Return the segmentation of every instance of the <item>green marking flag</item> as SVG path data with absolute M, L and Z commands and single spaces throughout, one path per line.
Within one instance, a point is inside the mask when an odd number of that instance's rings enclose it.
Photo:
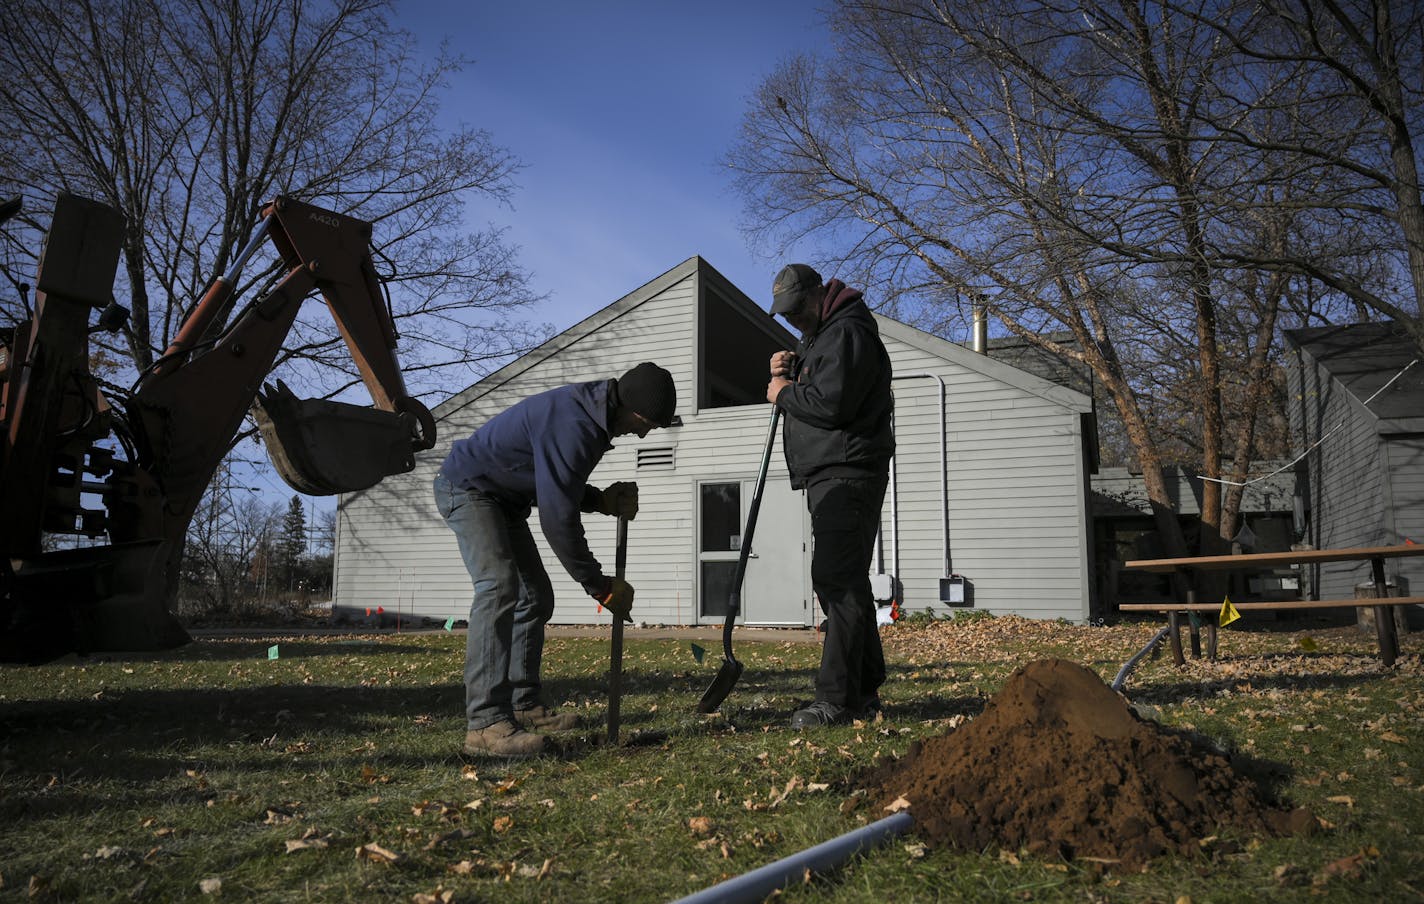
M 444 629 L 448 632 L 452 631 L 454 624 L 455 620 L 453 616 L 448 618 L 444 624 Z
M 277 660 L 279 657 L 279 650 L 278 645 L 273 644 L 268 650 L 268 660 Z
M 1219 625 L 1223 627 L 1241 618 L 1239 612 L 1230 601 L 1228 597 L 1224 597 L 1222 605 L 1219 614 Z
M 694 642 L 690 642 L 690 649 L 696 661 L 700 664 L 703 660 L 706 650 Z

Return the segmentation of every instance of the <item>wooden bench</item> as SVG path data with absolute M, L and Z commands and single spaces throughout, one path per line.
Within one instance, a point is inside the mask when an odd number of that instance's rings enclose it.
M 1424 603 L 1424 596 L 1387 597 L 1384 559 L 1424 555 L 1424 545 L 1405 544 L 1394 546 L 1315 550 L 1127 561 L 1123 568 L 1156 573 L 1184 573 L 1190 579 L 1195 571 L 1243 571 L 1287 565 L 1347 561 L 1370 561 L 1376 596 L 1372 599 L 1280 601 L 1276 602 L 1244 602 L 1231 604 L 1240 612 L 1267 610 L 1302 610 L 1326 608 L 1374 608 L 1376 630 L 1381 658 L 1385 665 L 1392 665 L 1398 654 L 1398 637 L 1389 607 Z M 1197 602 L 1194 590 L 1189 589 L 1185 603 L 1119 603 L 1119 611 L 1154 611 L 1168 613 L 1168 634 L 1177 665 L 1185 664 L 1180 635 L 1181 615 L 1188 614 L 1193 656 L 1201 657 L 1200 636 L 1195 612 L 1220 612 L 1221 603 Z M 1209 658 L 1216 659 L 1216 619 L 1205 620 Z

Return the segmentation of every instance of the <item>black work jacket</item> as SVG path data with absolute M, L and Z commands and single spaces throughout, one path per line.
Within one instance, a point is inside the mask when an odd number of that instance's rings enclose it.
M 795 382 L 782 391 L 776 400 L 784 415 L 782 440 L 792 488 L 798 489 L 830 477 L 877 476 L 886 473 L 895 448 L 892 423 L 891 365 L 874 319 L 864 301 L 857 300 L 834 311 L 813 335 L 802 339 L 796 350 L 799 368 Z

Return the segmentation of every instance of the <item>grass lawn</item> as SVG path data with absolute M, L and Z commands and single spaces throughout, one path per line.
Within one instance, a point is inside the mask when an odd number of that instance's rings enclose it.
M 847 780 L 875 760 L 975 716 L 1014 668 L 1035 659 L 1060 656 L 1086 665 L 1107 681 L 1157 630 L 1154 623 L 1083 627 L 1003 617 L 898 624 L 883 631 L 891 670 L 884 721 L 800 734 L 787 729 L 787 716 L 809 693 L 820 647 L 800 642 L 736 643 L 747 670 L 720 715 L 700 716 L 694 710 L 722 658 L 715 646 L 699 664 L 684 641 L 629 638 L 624 654 L 623 746 L 605 743 L 607 640 L 554 637 L 545 651 L 550 700 L 584 715 L 586 729 L 562 737 L 562 755 L 517 763 L 462 760 L 462 634 L 432 633 L 204 640 L 170 652 L 0 667 L 0 900 L 167 900 L 212 898 L 261 901 L 669 901 L 833 837 L 882 814 L 842 813 Z M 1193 857 L 1158 859 L 1143 872 L 1117 875 L 1088 863 L 1041 861 L 1010 851 L 927 850 L 910 835 L 783 894 L 786 901 L 1385 901 L 1424 900 L 1424 635 L 1406 635 L 1396 667 L 1382 668 L 1369 636 L 1350 628 L 1233 627 L 1222 631 L 1220 661 L 1173 666 L 1170 655 L 1143 662 L 1126 683 L 1127 696 L 1166 725 L 1194 730 L 1268 768 L 1274 794 L 1315 812 L 1322 829 L 1309 836 L 1268 839 L 1220 834 Z

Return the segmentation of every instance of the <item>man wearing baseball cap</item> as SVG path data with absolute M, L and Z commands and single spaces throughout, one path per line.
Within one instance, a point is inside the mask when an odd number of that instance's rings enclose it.
M 616 378 L 569 385 L 530 396 L 492 418 L 470 436 L 454 443 L 433 483 L 437 508 L 455 535 L 474 586 L 468 629 L 465 669 L 467 732 L 464 749 L 468 755 L 529 756 L 545 751 L 546 737 L 534 732 L 565 730 L 577 724 L 575 715 L 551 713 L 542 700 L 540 674 L 545 626 L 554 610 L 553 590 L 527 522 L 532 508 L 538 508 L 540 526 L 548 544 L 570 576 L 615 616 L 629 622 L 634 590 L 625 580 L 607 575 L 585 541 L 581 511 L 635 518 L 638 506 L 637 484 L 619 481 L 600 490 L 586 482 L 615 437 L 632 434 L 642 437 L 654 428 L 670 426 L 675 421 L 676 391 L 672 375 L 660 366 L 645 361 Z
M 778 351 L 771 357 L 767 399 L 784 412 L 783 447 L 793 489 L 806 489 L 814 539 L 812 586 L 825 615 L 825 636 L 813 703 L 793 714 L 790 726 L 799 730 L 872 716 L 880 707 L 878 691 L 886 675 L 869 573 L 894 444 L 892 424 L 891 364 L 874 319 L 860 292 L 835 279 L 826 282 L 807 264 L 789 264 L 775 276 L 770 314 L 782 316 L 802 337 L 795 352 Z

